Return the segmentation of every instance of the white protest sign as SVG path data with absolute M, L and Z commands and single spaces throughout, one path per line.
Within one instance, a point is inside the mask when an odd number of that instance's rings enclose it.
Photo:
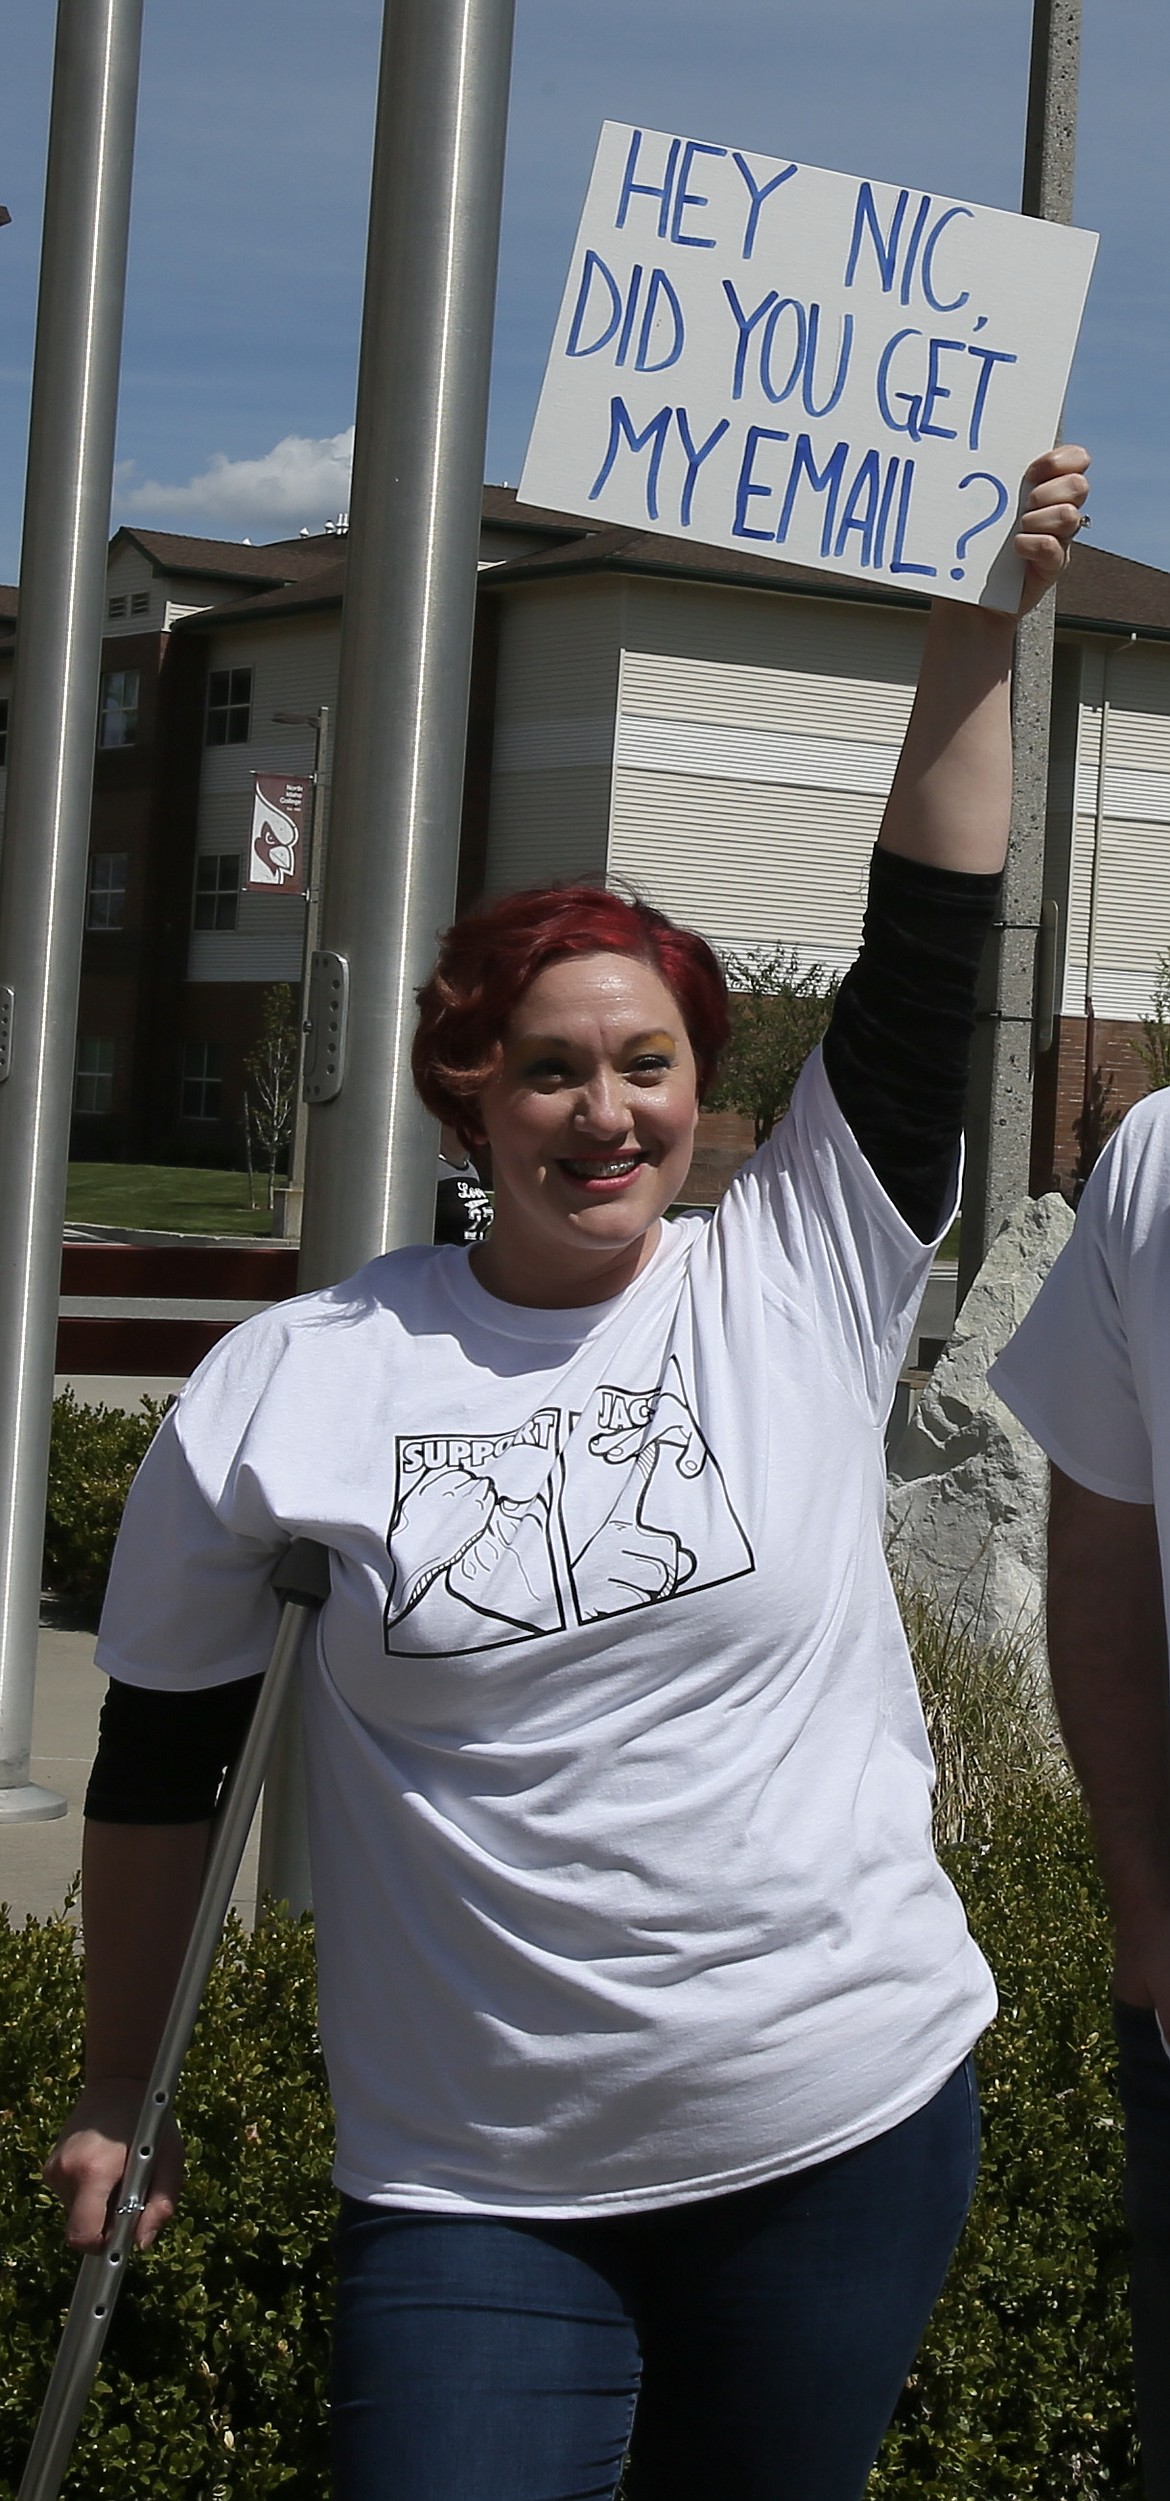
M 519 491 L 523 501 L 1007 610 L 1017 606 L 1022 571 L 1011 550 L 1025 467 L 1054 442 L 1098 238 L 1084 231 L 668 134 L 607 122 L 601 138 Z

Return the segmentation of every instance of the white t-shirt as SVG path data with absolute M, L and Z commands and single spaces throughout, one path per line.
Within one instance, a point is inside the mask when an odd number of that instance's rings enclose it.
M 1159 1090 L 1132 1109 L 1110 1140 L 1085 1187 L 1071 1237 L 1046 1277 L 1023 1323 L 988 1374 L 995 1390 L 1064 1473 L 1100 1496 L 1157 1507 L 1163 1529 L 1170 1520 L 1170 1094 Z
M 840 1114 L 817 1055 L 779 1132 L 737 1177 L 714 1217 L 668 1224 L 641 1277 L 616 1299 L 577 1311 L 515 1308 L 483 1291 L 460 1248 L 403 1251 L 242 1325 L 204 1361 L 150 1451 L 127 1505 L 97 1657 L 118 1678 L 173 1690 L 254 1674 L 266 1661 L 277 1617 L 267 1575 L 286 1539 L 305 1532 L 332 1548 L 334 1582 L 303 1677 L 322 2033 L 338 2120 L 337 2184 L 358 2198 L 438 2211 L 579 2215 L 677 2203 L 804 2167 L 869 2139 L 925 2105 L 995 2010 L 992 1982 L 930 1845 L 930 1750 L 882 1553 L 883 1427 L 930 1257 L 890 1204 Z

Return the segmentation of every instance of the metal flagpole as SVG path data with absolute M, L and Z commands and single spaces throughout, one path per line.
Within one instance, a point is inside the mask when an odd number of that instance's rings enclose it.
M 64 1813 L 64 1801 L 29 1782 L 35 1654 L 79 978 L 143 0 L 59 0 L 24 520 L 5 835 L 0 868 L 0 1817 L 26 1819 Z
M 1055 615 L 1055 599 L 1049 596 L 1022 621 L 1017 632 L 1012 701 L 1015 758 L 1011 836 L 998 932 L 984 967 L 984 996 L 973 1056 L 958 1284 L 961 1303 L 1007 1214 L 1028 1193 L 1032 1121 L 1034 1020 L 1042 904 Z M 1022 205 L 1024 214 L 1059 222 L 1072 221 L 1082 0 L 1034 0 Z
M 339 1279 L 379 1251 L 432 1238 L 437 1162 L 436 1129 L 413 1095 L 408 1067 L 415 995 L 455 896 L 514 0 L 388 0 L 384 22 L 365 291 L 322 934 L 311 977 L 306 1082 L 310 1111 L 299 1279 L 302 1288 Z M 305 1902 L 300 1852 L 264 1848 L 267 1881 L 297 1908 Z M 274 1773 L 265 1803 L 266 1833 L 299 1824 Z

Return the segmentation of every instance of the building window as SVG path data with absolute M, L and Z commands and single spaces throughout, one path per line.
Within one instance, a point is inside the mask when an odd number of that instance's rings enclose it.
M 0 770 L 6 766 L 6 756 L 9 718 L 9 700 L 3 697 L 0 701 Z
M 225 855 L 202 855 L 197 859 L 193 925 L 196 930 L 235 930 L 238 920 L 240 858 L 237 853 Z
M 186 1119 L 211 1121 L 219 1118 L 222 1092 L 222 1046 L 205 1041 L 185 1043 L 182 1057 L 181 1116 Z
M 115 1060 L 115 1044 L 113 1040 L 93 1037 L 83 1037 L 78 1040 L 73 1105 L 75 1113 L 85 1115 L 108 1113 L 112 1107 Z
M 107 608 L 108 618 L 112 620 L 124 617 L 127 613 L 127 595 L 113 595 L 108 598 Z
M 107 672 L 102 681 L 99 746 L 104 749 L 124 748 L 136 743 L 139 695 L 139 671 L 130 669 Z
M 150 594 L 149 589 L 132 593 L 130 599 L 130 614 L 136 616 L 148 615 L 150 606 Z
M 128 854 L 120 853 L 94 853 L 90 855 L 87 898 L 86 928 L 91 931 L 117 930 L 123 928 L 127 879 Z
M 207 745 L 246 743 L 249 737 L 252 690 L 252 671 L 250 666 L 210 671 L 209 678 L 207 727 Z

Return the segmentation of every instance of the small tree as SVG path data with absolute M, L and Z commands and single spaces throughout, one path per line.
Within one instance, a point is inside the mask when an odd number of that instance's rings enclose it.
M 1120 1120 L 1121 1112 L 1114 1102 L 1115 1085 L 1114 1076 L 1098 1064 L 1093 1066 L 1080 1115 L 1072 1125 L 1079 1152 L 1072 1172 L 1074 1196 L 1078 1198 L 1105 1146 Z
M 736 1111 L 752 1118 L 756 1145 L 762 1144 L 787 1109 L 800 1069 L 827 1029 L 839 982 L 819 962 L 801 969 L 795 950 L 779 947 L 768 953 L 729 954 L 724 961 L 731 995 L 731 1035 L 714 1087 L 706 1098 L 707 1109 Z
M 1157 1090 L 1170 1085 L 1170 952 L 1164 952 L 1158 956 L 1150 1010 L 1139 1022 L 1138 1037 L 1133 1038 L 1132 1046 L 1145 1071 L 1149 1090 Z
M 248 1182 L 249 1200 L 249 1209 L 254 1211 L 256 1205 L 251 1106 L 247 1090 L 244 1091 L 242 1123 L 245 1149 L 245 1168 Z
M 263 993 L 258 1040 L 243 1062 L 248 1082 L 245 1098 L 245 1124 L 267 1162 L 268 1210 L 273 1209 L 276 1171 L 280 1152 L 292 1132 L 298 1051 L 298 1039 L 294 991 L 288 983 L 271 984 Z

